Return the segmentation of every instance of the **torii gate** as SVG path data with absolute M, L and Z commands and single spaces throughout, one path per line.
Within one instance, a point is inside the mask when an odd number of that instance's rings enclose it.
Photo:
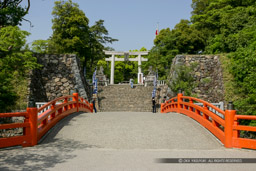
M 114 84 L 114 75 L 115 61 L 138 61 L 138 82 L 139 84 L 143 83 L 143 73 L 141 71 L 141 62 L 144 61 L 148 61 L 148 59 L 146 58 L 140 57 L 143 55 L 148 55 L 148 51 L 136 52 L 127 52 L 109 51 L 104 51 L 106 55 L 112 55 L 111 57 L 104 59 L 107 61 L 111 61 L 111 69 L 110 84 Z M 124 58 L 115 58 L 115 55 L 123 55 L 126 57 Z M 138 55 L 138 57 L 134 58 L 129 58 L 129 55 Z

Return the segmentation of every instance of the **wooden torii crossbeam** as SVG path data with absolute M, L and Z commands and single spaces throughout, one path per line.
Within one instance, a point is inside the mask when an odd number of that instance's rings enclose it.
M 148 51 L 136 52 L 127 52 L 109 51 L 104 51 L 106 55 L 111 55 L 111 57 L 104 59 L 107 61 L 111 61 L 111 67 L 110 84 L 114 84 L 114 75 L 115 61 L 137 61 L 138 63 L 138 84 L 144 83 L 143 82 L 143 73 L 141 71 L 141 62 L 144 61 L 148 61 L 148 59 L 146 58 L 140 57 L 143 55 L 148 55 Z M 115 55 L 123 55 L 126 57 L 124 58 L 116 58 Z M 137 55 L 137 57 L 135 58 L 129 58 L 130 55 Z

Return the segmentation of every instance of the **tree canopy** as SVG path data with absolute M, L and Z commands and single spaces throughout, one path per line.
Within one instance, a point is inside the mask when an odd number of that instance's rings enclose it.
M 233 75 L 236 83 L 236 94 L 239 94 L 241 98 L 236 100 L 235 103 L 240 112 L 244 114 L 251 114 L 256 115 L 256 84 L 255 80 L 256 76 L 256 58 L 255 54 L 256 36 L 256 1 L 250 0 L 216 0 L 212 1 L 202 0 L 193 0 L 192 6 L 194 10 L 191 19 L 197 29 L 206 36 L 205 53 L 229 53 L 227 54 L 231 61 L 231 66 L 228 68 Z
M 53 33 L 51 39 L 53 42 L 57 53 L 76 53 L 80 55 L 83 55 L 88 47 L 89 37 L 89 25 L 88 27 L 89 20 L 85 15 L 83 11 L 79 9 L 79 8 L 78 4 L 74 3 L 70 0 L 66 2 L 62 1 L 56 1 L 53 10 L 52 14 L 53 16 L 52 23 L 53 21 L 53 27 L 52 25 Z
M 236 99 L 227 99 L 230 100 L 235 100 L 235 104 L 239 112 L 245 114 L 251 114 L 256 115 L 256 84 L 255 80 L 256 76 L 256 58 L 255 54 L 256 40 L 256 0 L 192 0 L 192 13 L 191 20 L 181 20 L 172 30 L 168 28 L 161 30 L 159 35 L 155 37 L 154 44 L 155 45 L 151 50 L 150 61 L 156 61 L 155 66 L 161 68 L 165 65 L 171 66 L 168 62 L 177 54 L 196 54 L 199 52 L 205 54 L 219 54 L 221 53 L 227 55 L 231 61 L 230 67 L 226 68 L 233 76 L 236 84 L 235 93 L 242 98 Z M 155 59 L 158 54 L 157 60 Z
M 24 100 L 18 92 L 17 87 L 25 80 L 29 70 L 31 69 L 41 67 L 36 63 L 36 58 L 32 56 L 32 52 L 30 52 L 26 43 L 26 38 L 30 33 L 21 30 L 17 25 L 20 25 L 22 20 L 28 21 L 24 18 L 28 12 L 30 8 L 30 0 L 27 0 L 27 6 L 23 7 L 21 5 L 22 0 L 0 0 L 0 63 L 0 112 L 10 111 L 19 99 Z
M 108 36 L 108 31 L 104 25 L 104 20 L 95 21 L 95 25 L 89 27 L 89 20 L 83 11 L 79 9 L 79 5 L 77 3 L 73 3 L 72 0 L 67 1 L 56 1 L 52 14 L 53 14 L 53 24 L 52 28 L 53 30 L 53 34 L 50 40 L 48 48 L 49 48 L 49 52 L 64 53 L 74 53 L 78 55 L 83 63 L 83 67 L 88 71 L 88 78 L 90 78 L 95 67 L 98 61 L 104 57 L 103 49 L 105 48 L 104 43 L 111 43 L 118 40 L 112 38 Z
M 26 48 L 26 36 L 30 35 L 27 31 L 22 31 L 16 26 L 7 26 L 9 27 L 4 27 L 0 29 L 0 86 L 0 111 L 5 111 L 10 109 L 10 107 L 14 105 L 19 96 L 14 90 L 15 86 L 13 80 L 21 78 L 24 79 L 28 70 L 35 68 L 40 66 L 36 62 L 36 58 L 33 57 L 31 52 Z
M 30 8 L 30 0 L 27 0 L 27 7 L 23 7 L 20 5 L 22 1 L 23 0 L 0 0 L 0 28 L 2 27 L 11 25 L 12 26 L 20 25 L 22 20 L 27 20 L 23 18 L 28 12 Z

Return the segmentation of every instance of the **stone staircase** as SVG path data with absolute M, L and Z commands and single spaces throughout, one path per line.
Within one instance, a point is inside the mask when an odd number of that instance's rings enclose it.
M 98 87 L 98 98 L 99 108 L 101 112 L 121 111 L 130 112 L 151 112 L 152 110 L 152 100 L 151 102 L 153 88 L 152 86 L 146 87 L 145 87 L 141 85 L 135 85 L 133 89 L 128 85 L 110 85 L 106 86 L 102 86 Z

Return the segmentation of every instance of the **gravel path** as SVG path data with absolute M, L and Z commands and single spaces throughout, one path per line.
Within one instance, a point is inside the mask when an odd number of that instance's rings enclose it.
M 184 115 L 172 113 L 166 114 L 162 114 L 127 112 L 107 112 L 94 114 L 86 113 L 80 113 L 74 114 L 64 119 L 52 129 L 38 146 L 27 148 L 13 148 L 0 150 L 0 170 L 69 170 L 168 170 L 172 169 L 179 170 L 239 170 L 245 168 L 254 171 L 256 164 L 160 164 L 156 162 L 156 158 L 205 158 L 235 158 L 239 157 L 256 158 L 256 152 L 252 150 L 234 149 L 225 149 L 221 143 L 210 133 L 195 121 Z

